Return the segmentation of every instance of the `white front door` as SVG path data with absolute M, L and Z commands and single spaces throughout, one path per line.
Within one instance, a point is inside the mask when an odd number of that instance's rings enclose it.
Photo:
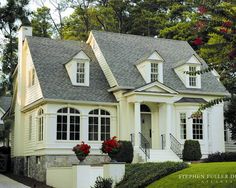
M 151 114 L 141 114 L 141 132 L 142 134 L 147 140 L 150 144 L 150 148 L 151 148 L 152 142 L 152 137 L 151 122 Z

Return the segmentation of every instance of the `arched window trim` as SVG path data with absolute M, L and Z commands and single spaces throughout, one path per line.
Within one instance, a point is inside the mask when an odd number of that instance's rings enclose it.
M 38 112 L 38 141 L 43 141 L 44 139 L 44 111 L 41 107 Z
M 111 116 L 110 112 L 104 109 L 98 108 L 90 111 L 88 115 L 88 140 L 91 141 L 100 141 L 105 140 L 110 138 L 111 130 Z M 98 132 L 92 131 L 94 132 L 90 131 L 90 125 L 91 125 L 90 121 L 93 120 L 90 118 L 97 118 L 98 126 Z M 102 122 L 103 120 L 105 124 L 103 124 L 104 126 L 105 131 L 103 132 L 103 136 L 102 135 Z M 91 112 L 96 111 L 94 110 L 98 110 L 98 114 L 91 114 Z M 97 139 L 96 139 L 95 135 L 96 133 L 98 134 Z M 102 114 L 102 110 L 103 111 L 108 114 Z M 91 136 L 94 138 L 90 139 L 90 134 L 92 134 Z M 93 127 L 93 131 L 95 129 L 95 127 Z M 110 131 L 106 131 L 107 128 Z M 95 124 L 94 124 L 92 125 L 97 125 Z M 101 137 L 105 137 L 103 138 Z
M 57 110 L 57 121 L 56 136 L 56 140 L 69 141 L 75 140 L 79 140 L 81 139 L 80 130 L 81 125 L 80 115 L 81 115 L 79 110 L 73 107 L 64 107 Z M 66 112 L 59 112 L 64 109 L 65 110 L 66 108 Z M 72 132 L 71 127 L 73 127 L 73 131 Z M 73 109 L 73 113 L 72 111 Z M 60 129 L 59 127 L 60 125 Z

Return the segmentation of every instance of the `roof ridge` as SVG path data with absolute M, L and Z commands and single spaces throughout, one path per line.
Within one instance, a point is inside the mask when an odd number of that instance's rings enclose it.
M 187 41 L 183 40 L 172 39 L 162 38 L 156 37 L 158 38 L 156 38 L 149 36 L 138 35 L 126 33 L 121 33 L 106 31 L 92 30 L 91 29 L 92 34 L 94 32 L 107 33 L 119 35 L 121 35 L 128 36 L 126 35 L 133 37 L 150 38 L 149 39 L 164 40 L 174 41 L 188 43 Z

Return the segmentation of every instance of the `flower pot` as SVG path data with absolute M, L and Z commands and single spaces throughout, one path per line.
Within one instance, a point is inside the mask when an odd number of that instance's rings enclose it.
M 108 153 L 108 155 L 111 159 L 110 163 L 111 162 L 117 162 L 116 159 L 117 154 Z
M 80 162 L 81 163 L 85 160 L 86 156 L 81 156 L 77 155 L 77 158 Z

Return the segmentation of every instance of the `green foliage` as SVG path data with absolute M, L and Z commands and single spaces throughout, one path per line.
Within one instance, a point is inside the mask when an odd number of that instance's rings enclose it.
M 98 178 L 96 179 L 94 187 L 91 188 L 112 188 L 112 183 L 113 183 L 112 179 L 108 178 L 106 179 L 107 178 L 103 178 L 99 176 L 100 177 L 96 177 Z
M 116 156 L 116 161 L 121 162 L 132 163 L 133 157 L 133 147 L 131 142 L 129 141 L 119 141 L 120 145 L 120 151 Z
M 186 161 L 195 161 L 200 160 L 200 159 L 202 156 L 199 142 L 194 140 L 186 140 L 184 144 L 183 155 L 183 160 Z
M 161 178 L 170 174 L 188 167 L 189 166 L 185 163 L 171 162 L 166 162 L 162 163 L 156 163 L 130 164 L 126 165 L 126 170 L 125 175 L 123 180 L 116 185 L 117 188 L 122 188 L 133 187 L 131 188 L 145 187 L 155 181 Z
M 42 8 L 38 8 L 37 11 L 33 13 L 32 18 L 31 25 L 32 23 L 33 32 L 33 36 L 45 37 L 49 37 L 50 38 L 52 34 L 52 27 L 53 27 L 51 23 L 50 24 L 51 20 L 50 13 L 50 9 L 46 7 L 40 7 Z
M 227 152 L 223 153 L 217 152 L 218 153 L 209 154 L 208 158 L 204 161 L 209 162 L 217 162 L 236 161 L 236 152 Z
M 225 122 L 228 124 L 232 134 L 231 137 L 234 140 L 236 140 L 236 97 L 234 96 L 230 102 L 228 104 L 225 110 L 224 116 L 225 118 Z

